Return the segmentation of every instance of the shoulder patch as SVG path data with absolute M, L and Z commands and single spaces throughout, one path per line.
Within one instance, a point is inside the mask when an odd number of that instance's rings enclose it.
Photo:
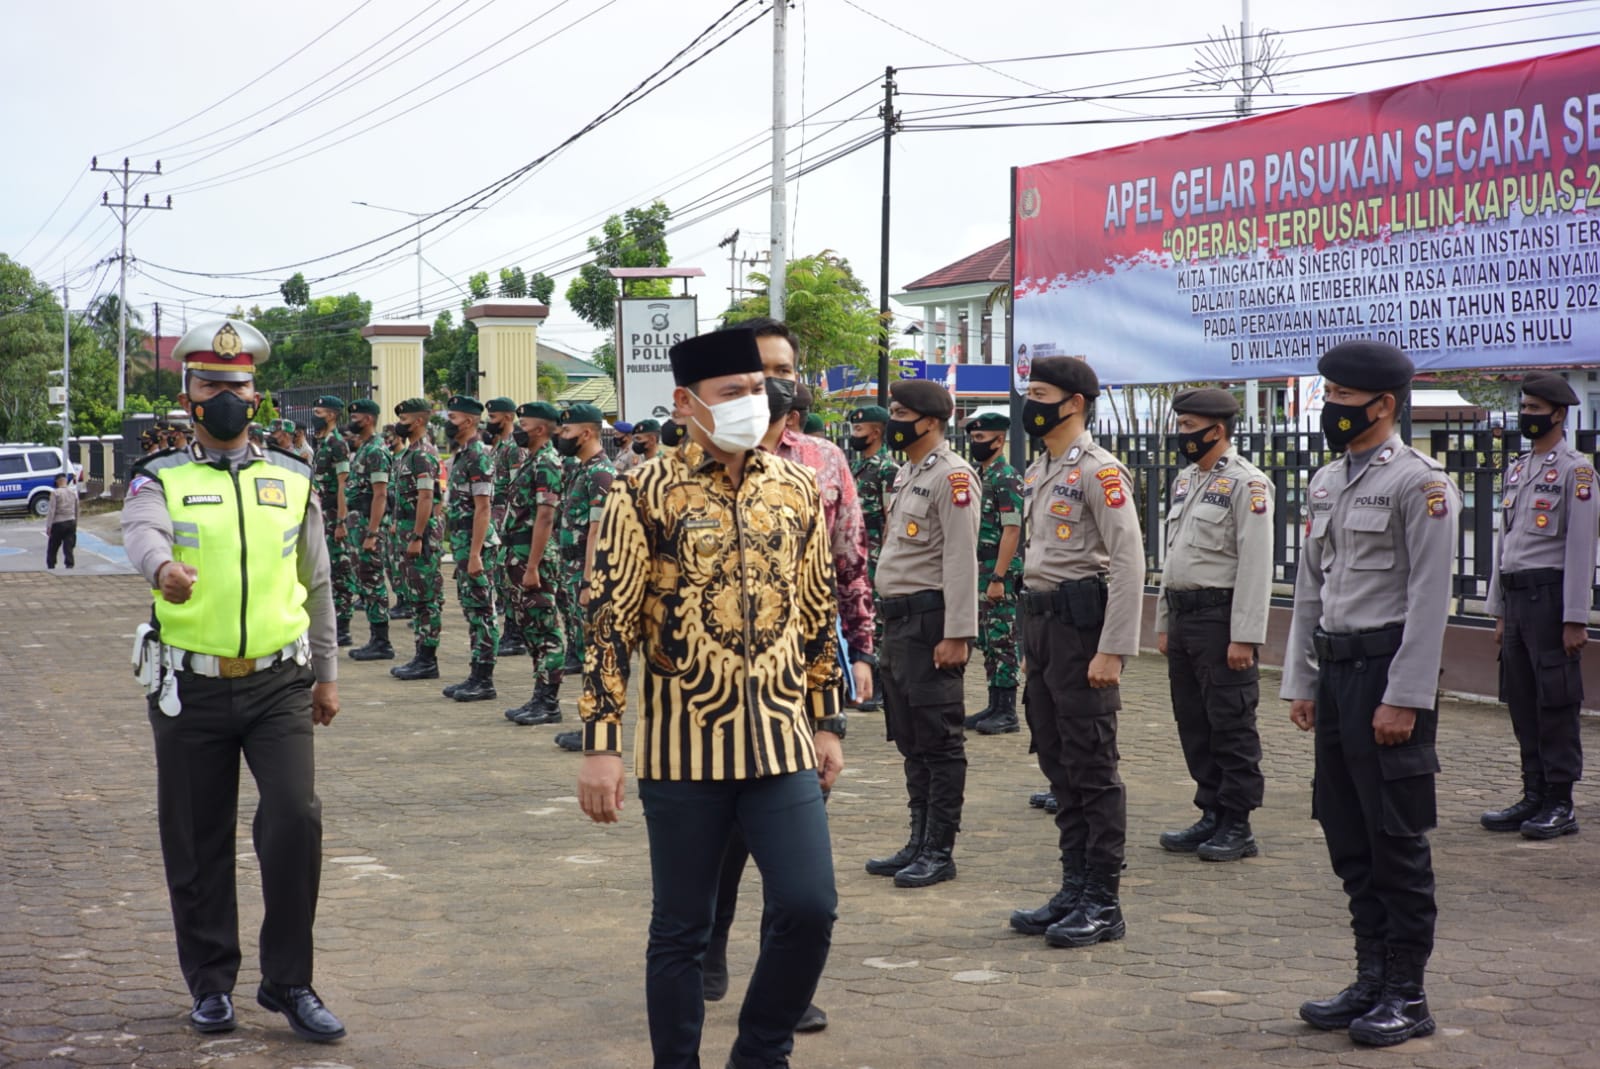
M 1450 514 L 1448 494 L 1448 484 L 1442 480 L 1431 480 L 1420 485 L 1419 489 L 1425 497 L 1426 512 L 1429 518 L 1444 518 Z
M 1127 496 L 1123 486 L 1120 469 L 1113 467 L 1108 467 L 1100 470 L 1096 474 L 1100 481 L 1106 506 L 1112 508 L 1121 508 L 1127 501 Z
M 950 486 L 952 504 L 958 507 L 967 507 L 971 502 L 971 489 L 970 474 L 965 471 L 955 471 L 947 474 L 947 480 Z

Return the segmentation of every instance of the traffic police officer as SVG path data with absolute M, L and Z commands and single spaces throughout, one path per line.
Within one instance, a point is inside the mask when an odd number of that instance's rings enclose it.
M 853 410 L 846 418 L 850 425 L 849 448 L 858 455 L 851 465 L 851 474 L 855 480 L 868 540 L 868 565 L 869 581 L 875 581 L 876 569 L 883 542 L 885 517 L 893 484 L 898 468 L 883 446 L 884 429 L 889 419 L 888 409 L 872 404 Z M 882 708 L 881 668 L 873 667 L 872 697 L 856 706 L 864 711 L 875 711 Z M 883 618 L 879 610 L 875 615 L 875 648 L 882 650 Z
M 390 668 L 390 674 L 402 680 L 438 679 L 437 649 L 442 631 L 443 589 L 442 573 L 443 525 L 435 507 L 440 469 L 437 454 L 426 433 L 433 406 L 425 397 L 406 399 L 395 406 L 396 432 L 403 444 L 395 456 L 391 482 L 394 493 L 394 519 L 400 580 L 396 595 L 413 609 L 411 625 L 416 640 L 412 661 Z
M 392 454 L 376 434 L 379 406 L 373 399 L 360 398 L 349 405 L 351 425 L 358 443 L 351 458 L 349 478 L 346 485 L 348 546 L 352 558 L 360 597 L 370 629 L 369 643 L 350 651 L 352 660 L 393 660 L 395 655 L 389 637 L 388 597 L 386 570 L 387 547 L 384 520 L 388 507 L 388 484 Z
M 494 458 L 477 431 L 484 404 L 471 396 L 454 395 L 446 403 L 455 450 L 449 468 L 445 520 L 453 558 L 457 596 L 468 628 L 472 663 L 468 680 L 442 688 L 444 696 L 460 701 L 490 700 L 498 696 L 493 681 L 498 641 L 493 582 L 501 544 L 490 515 L 494 473 Z
M 354 611 L 356 592 L 353 570 L 346 544 L 347 528 L 345 493 L 350 467 L 350 452 L 337 424 L 345 402 L 335 395 L 323 395 L 316 400 L 312 411 L 316 422 L 313 466 L 315 482 L 323 519 L 331 570 L 339 646 L 351 646 L 350 624 Z
M 265 906 L 259 946 L 262 978 L 256 999 L 264 1008 L 285 1014 L 295 1034 L 318 1043 L 336 1040 L 346 1031 L 312 989 L 313 929 L 321 865 L 321 814 L 314 788 L 313 724 L 328 725 L 339 710 L 334 616 L 328 561 L 310 467 L 293 454 L 250 444 L 246 429 L 259 404 L 253 369 L 268 359 L 271 347 L 261 333 L 242 321 L 218 320 L 194 327 L 180 339 L 173 353 L 186 367 L 182 403 L 196 421 L 196 442 L 187 449 L 156 453 L 135 465 L 121 519 L 129 560 L 154 588 L 153 625 L 140 625 L 135 648 L 135 668 L 145 686 L 156 754 L 158 821 L 182 972 L 194 1001 L 190 1024 L 204 1034 L 236 1027 L 231 997 L 240 964 L 235 872 L 239 761 L 242 752 L 255 779 L 259 800 L 253 826 Z
M 1016 611 L 1023 566 L 1021 543 L 1023 497 L 1021 478 L 1003 454 L 1010 418 L 1000 413 L 986 413 L 967 422 L 972 459 L 978 464 L 983 501 L 978 549 L 980 595 L 979 600 L 979 645 L 982 650 L 990 704 L 965 722 L 985 736 L 1019 731 L 1015 702 L 1019 678 L 1016 630 Z
M 1593 593 L 1597 532 L 1600 528 L 1600 504 L 1592 461 L 1566 443 L 1568 414 L 1579 398 L 1564 378 L 1549 372 L 1531 372 L 1523 381 L 1519 431 L 1533 447 L 1513 464 L 1505 477 L 1501 521 L 1486 609 L 1496 620 L 1496 640 L 1500 647 L 1501 699 L 1507 703 L 1520 754 L 1524 795 L 1510 806 L 1481 815 L 1482 826 L 1493 831 L 1521 831 L 1527 838 L 1546 839 L 1579 832 L 1571 791 L 1583 772 L 1579 716 L 1583 695 L 1581 663 Z
M 981 490 L 972 468 L 946 444 L 944 429 L 954 407 L 946 388 L 927 380 L 899 380 L 890 387 L 891 404 L 885 439 L 908 456 L 895 481 L 875 583 L 885 630 L 880 659 L 888 735 L 903 756 L 911 829 L 907 844 L 894 854 L 866 862 L 870 874 L 893 876 L 897 887 L 924 887 L 956 877 L 952 848 L 960 825 L 967 765 L 963 728 L 963 676 L 977 628 L 977 546 Z
M 1266 637 L 1273 564 L 1273 487 L 1262 472 L 1239 454 L 1231 441 L 1231 426 L 1240 406 L 1231 393 L 1220 388 L 1182 390 L 1173 400 L 1180 456 L 1188 462 L 1172 482 L 1166 521 L 1166 553 L 1157 604 L 1156 628 L 1159 652 L 1166 656 L 1173 709 L 1185 761 L 1197 787 L 1194 801 L 1202 816 L 1190 828 L 1161 834 L 1160 844 L 1170 852 L 1195 853 L 1206 861 L 1230 861 L 1258 854 L 1248 817 L 1262 802 L 1261 746 L 1256 721 L 1259 692 L 1257 650 Z
M 1427 832 L 1436 823 L 1436 710 L 1443 636 L 1449 612 L 1459 494 L 1438 462 L 1408 446 L 1394 429 L 1397 415 L 1409 392 L 1414 365 L 1399 349 L 1374 341 L 1352 341 L 1332 347 L 1318 362 L 1327 387 L 1321 422 L 1328 446 L 1345 455 L 1318 470 L 1311 480 L 1309 528 L 1301 549 L 1281 696 L 1292 703 L 1291 720 L 1303 730 L 1315 730 L 1313 816 L 1320 821 L 1334 870 L 1347 892 L 1357 953 L 1357 980 L 1331 999 L 1303 1003 L 1300 1017 L 1321 1030 L 1344 1029 L 1360 1044 L 1386 1046 L 1435 1031 L 1422 985 L 1435 927 L 1434 881 Z

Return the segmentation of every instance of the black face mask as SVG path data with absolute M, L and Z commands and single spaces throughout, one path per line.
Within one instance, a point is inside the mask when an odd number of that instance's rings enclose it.
M 794 404 L 797 383 L 791 380 L 768 377 L 765 381 L 765 386 L 769 408 L 769 424 L 780 422 L 790 411 Z
M 480 428 L 480 437 L 483 442 L 488 445 L 493 445 L 497 439 L 495 429 L 491 426 L 489 427 Z
M 678 446 L 682 441 L 685 435 L 685 428 L 670 420 L 663 424 L 661 434 L 661 443 L 670 448 Z
M 1179 445 L 1181 459 L 1187 462 L 1198 462 L 1215 445 L 1217 441 L 1206 441 L 1206 437 L 1215 427 L 1207 427 L 1200 430 L 1191 432 L 1180 432 L 1176 435 Z
M 575 437 L 560 436 L 554 439 L 554 443 L 557 453 L 564 457 L 574 457 L 578 454 L 580 446 L 580 440 Z
M 916 431 L 915 426 L 919 419 L 892 419 L 887 422 L 885 433 L 885 439 L 892 449 L 902 451 L 908 448 L 925 435 L 926 431 Z
M 864 435 L 850 435 L 847 441 L 848 447 L 855 452 L 865 452 L 870 446 L 870 442 L 868 437 Z
M 1325 402 L 1321 416 L 1321 425 L 1329 448 L 1335 452 L 1344 452 L 1353 440 L 1372 426 L 1374 422 L 1369 413 L 1370 406 L 1377 402 L 1377 398 L 1362 405 L 1348 405 Z
M 247 402 L 234 393 L 225 391 L 206 401 L 191 403 L 195 422 L 218 441 L 232 441 L 245 432 L 256 412 L 256 404 Z
M 987 461 L 997 454 L 1001 444 L 997 441 L 970 441 L 970 450 L 972 459 L 977 462 L 982 463 Z
M 1061 414 L 1061 406 L 1065 401 L 1049 403 L 1028 398 L 1023 404 L 1022 415 L 1024 430 L 1030 437 L 1042 437 L 1069 418 Z
M 1518 429 L 1521 436 L 1531 442 L 1549 433 L 1556 424 L 1554 418 L 1554 413 L 1536 414 L 1528 413 L 1519 413 Z
M 647 451 L 647 446 L 645 442 L 641 440 L 637 440 L 632 443 L 632 452 L 639 455 L 644 455 Z
M 511 437 L 515 445 L 521 448 L 527 448 L 529 444 L 529 435 L 527 431 L 520 427 L 513 429 Z

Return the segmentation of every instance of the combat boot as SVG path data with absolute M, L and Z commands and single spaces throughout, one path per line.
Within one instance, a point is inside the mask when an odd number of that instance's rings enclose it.
M 1480 823 L 1486 829 L 1492 831 L 1518 831 L 1524 822 L 1534 818 L 1543 809 L 1546 786 L 1541 775 L 1525 773 L 1523 777 L 1523 793 L 1519 800 L 1502 809 L 1487 811 L 1480 816 Z
M 1119 900 L 1120 869 L 1087 869 L 1083 891 L 1073 912 L 1049 927 L 1044 934 L 1047 944 L 1057 947 L 1086 947 L 1105 941 L 1120 940 L 1125 936 L 1126 927 Z
M 1228 862 L 1257 856 L 1259 851 L 1251 830 L 1248 813 L 1241 813 L 1228 810 L 1221 810 L 1217 830 L 1211 838 L 1199 845 L 1196 852 L 1201 860 L 1213 862 Z
M 1085 880 L 1084 857 L 1082 853 L 1063 854 L 1062 861 L 1062 882 L 1060 888 L 1047 903 L 1037 909 L 1013 911 L 1010 918 L 1010 926 L 1018 932 L 1029 935 L 1043 935 L 1048 928 L 1070 915 L 1077 905 L 1082 893 Z
M 974 730 L 994 713 L 996 701 L 996 688 L 990 686 L 988 690 L 988 704 L 976 713 L 964 718 L 963 725 L 966 730 Z
M 395 658 L 395 652 L 389 638 L 389 622 L 371 623 L 369 643 L 350 651 L 349 657 L 355 661 L 391 660 Z
M 993 735 L 1015 733 L 1020 730 L 1015 704 L 1016 688 L 992 688 L 991 693 L 991 715 L 978 725 L 977 730 L 981 735 Z
M 525 644 L 514 628 L 510 627 L 508 621 L 501 631 L 502 636 L 498 648 L 498 657 L 509 657 L 525 655 L 528 651 Z
M 353 638 L 350 631 L 351 621 L 347 618 L 339 618 L 336 624 L 336 644 L 341 648 L 353 645 Z
M 456 687 L 451 697 L 457 702 L 470 702 L 494 699 L 498 695 L 493 683 L 493 664 L 474 663 L 468 680 Z
M 536 681 L 532 696 L 523 705 L 504 710 L 504 717 L 514 723 L 522 724 L 521 718 L 530 713 L 534 708 L 537 702 L 539 693 L 539 685 Z
M 1428 956 L 1424 953 L 1391 948 L 1387 954 L 1386 972 L 1381 994 L 1375 1006 L 1349 1025 L 1349 1036 L 1353 1042 L 1368 1046 L 1393 1046 L 1409 1039 L 1433 1034 L 1436 1024 L 1429 1010 L 1424 989 L 1424 974 Z
M 438 679 L 439 671 L 435 648 L 426 646 L 419 639 L 413 660 L 405 664 L 391 668 L 391 675 L 398 679 L 406 681 Z
M 414 610 L 410 604 L 402 602 L 395 605 L 390 611 L 389 615 L 391 620 L 410 620 L 414 618 Z
M 532 699 L 526 711 L 516 719 L 517 723 L 527 726 L 559 723 L 563 719 L 557 696 L 557 684 L 542 678 L 536 683 Z
M 1376 1006 L 1384 990 L 1387 964 L 1387 950 L 1383 940 L 1357 937 L 1356 942 L 1357 974 L 1354 982 L 1329 999 L 1304 1002 L 1299 1009 L 1299 1017 L 1314 1028 L 1329 1031 L 1347 1028 Z
M 905 888 L 926 887 L 955 878 L 958 873 L 952 855 L 957 829 L 955 824 L 929 818 L 920 850 L 911 863 L 894 874 L 895 886 Z
M 583 734 L 580 730 L 555 734 L 553 740 L 558 747 L 569 752 L 581 752 L 583 748 Z
M 1194 853 L 1218 831 L 1219 819 L 1217 811 L 1213 809 L 1204 809 L 1199 820 L 1190 826 L 1179 831 L 1164 831 L 1159 838 L 1160 845 L 1169 852 L 1186 853 Z
M 910 834 L 907 842 L 898 852 L 887 857 L 870 859 L 866 862 L 865 869 L 869 874 L 881 876 L 893 876 L 912 862 L 921 851 L 926 831 L 927 817 L 927 809 L 925 805 L 912 805 L 910 809 Z

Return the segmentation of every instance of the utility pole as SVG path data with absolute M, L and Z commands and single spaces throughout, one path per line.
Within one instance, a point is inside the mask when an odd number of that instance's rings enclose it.
M 738 302 L 738 243 L 740 236 L 740 230 L 736 228 L 718 243 L 719 248 L 725 247 L 729 248 L 730 268 L 729 309 L 733 308 Z
M 62 301 L 63 321 L 63 349 L 62 382 L 63 394 L 62 427 L 63 435 L 62 460 L 66 471 L 71 472 L 71 459 L 69 450 L 70 438 L 70 361 L 71 357 L 69 293 L 66 278 L 65 265 L 63 271 Z
M 156 399 L 161 397 L 160 385 L 161 341 L 161 306 L 158 301 L 154 305 L 154 338 L 153 342 L 154 356 L 154 372 L 155 376 L 153 391 Z
M 898 118 L 894 109 L 895 67 L 885 66 L 885 98 L 881 113 L 884 122 L 880 262 L 880 350 L 878 362 L 878 404 L 887 408 L 890 367 L 890 339 L 891 335 L 889 301 L 890 274 L 891 196 L 891 151 L 892 137 Z
M 121 237 L 119 263 L 118 313 L 119 317 L 119 347 L 117 404 L 119 417 L 125 405 L 125 397 L 127 357 L 127 318 L 126 285 L 128 256 L 127 247 L 128 224 L 133 212 L 144 209 L 157 210 L 171 210 L 171 196 L 166 197 L 166 204 L 151 204 L 149 194 L 145 195 L 143 203 L 131 203 L 128 198 L 132 186 L 140 177 L 160 175 L 162 166 L 158 160 L 153 171 L 131 169 L 128 158 L 124 158 L 121 168 L 99 168 L 97 157 L 91 160 L 91 171 L 111 174 L 121 186 L 121 203 L 109 202 L 109 193 L 103 194 L 102 203 L 116 214 L 120 225 Z
M 771 228 L 770 245 L 771 270 L 769 288 L 770 316 L 782 322 L 785 313 L 787 254 L 786 242 L 787 228 L 786 189 L 786 38 L 789 0 L 775 0 L 773 9 L 774 25 L 773 50 L 773 93 Z
M 424 314 L 422 297 L 423 235 L 421 224 L 425 219 L 435 216 L 439 212 L 416 212 L 379 205 L 359 200 L 352 200 L 352 204 L 409 216 L 414 219 L 416 228 L 415 249 L 416 283 L 416 317 L 421 320 Z M 482 206 L 473 205 L 459 210 L 484 210 Z

